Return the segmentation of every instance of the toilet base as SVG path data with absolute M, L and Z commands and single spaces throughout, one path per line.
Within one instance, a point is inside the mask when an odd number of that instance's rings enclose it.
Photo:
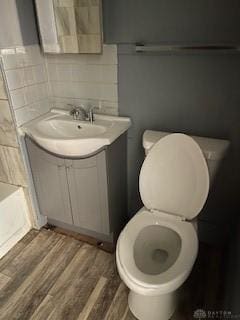
M 173 314 L 177 306 L 177 291 L 172 292 L 158 296 L 148 296 L 140 295 L 130 290 L 128 297 L 128 301 L 129 307 L 131 311 L 136 318 L 140 320 L 169 320 Z

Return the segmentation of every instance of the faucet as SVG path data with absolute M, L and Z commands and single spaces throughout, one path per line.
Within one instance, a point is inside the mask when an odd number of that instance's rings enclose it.
M 70 115 L 74 117 L 72 118 L 75 120 L 89 121 L 92 124 L 94 121 L 94 114 L 93 110 L 98 108 L 94 106 L 92 106 L 88 109 L 88 113 L 82 105 L 80 106 L 76 106 L 71 104 L 67 104 L 72 107 L 71 112 L 70 110 Z
M 89 116 L 88 114 L 82 105 L 80 106 L 76 106 L 71 104 L 67 104 L 72 107 L 71 112 L 70 110 L 70 115 L 73 116 L 74 121 L 75 120 L 81 120 L 85 121 L 88 120 Z

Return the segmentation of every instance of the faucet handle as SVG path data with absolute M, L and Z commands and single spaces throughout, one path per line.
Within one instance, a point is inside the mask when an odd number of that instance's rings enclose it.
M 69 113 L 71 114 L 69 115 L 73 115 L 75 113 L 76 109 L 76 105 L 70 104 L 68 104 L 66 105 L 72 108 Z
M 100 108 L 96 106 L 90 106 L 88 110 L 88 114 L 90 115 L 91 113 L 92 115 L 94 110 L 98 110 Z
M 73 115 L 74 120 L 77 120 L 80 114 L 80 110 L 79 109 L 76 105 L 69 104 L 67 105 L 72 107 L 72 108 L 69 113 L 72 117 Z
M 94 106 L 90 106 L 88 110 L 89 111 L 91 111 L 98 108 L 99 107 Z
M 94 120 L 94 115 L 93 110 L 96 109 L 100 109 L 98 107 L 94 106 L 90 106 L 88 110 L 88 119 L 92 124 Z

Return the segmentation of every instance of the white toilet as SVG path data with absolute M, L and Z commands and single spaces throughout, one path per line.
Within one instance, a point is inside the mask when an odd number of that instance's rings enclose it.
M 130 291 L 128 300 L 130 309 L 139 320 L 169 320 L 177 307 L 177 291 L 189 275 L 194 264 L 198 250 L 198 238 L 196 228 L 196 224 L 193 220 L 201 210 L 207 198 L 209 190 L 209 172 L 212 179 L 217 166 L 228 146 L 228 141 L 196 137 L 192 138 L 183 134 L 171 134 L 162 132 L 146 131 L 143 138 L 143 143 L 147 156 L 142 166 L 139 181 L 139 189 L 144 206 L 129 222 L 121 233 L 117 243 L 116 257 L 117 265 L 120 276 Z M 211 161 L 206 162 L 205 157 Z M 208 146 L 212 147 L 211 151 Z

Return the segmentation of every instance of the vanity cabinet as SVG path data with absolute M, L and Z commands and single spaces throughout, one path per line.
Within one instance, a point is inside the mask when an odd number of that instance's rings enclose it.
M 25 140 L 36 193 L 41 214 L 46 215 L 48 219 L 49 224 L 51 224 L 87 235 L 103 241 L 115 242 L 120 231 L 126 221 L 127 213 L 126 196 L 126 136 L 122 134 L 113 144 L 90 157 L 81 159 L 69 158 L 64 158 L 54 155 L 43 149 L 32 140 L 26 136 Z

